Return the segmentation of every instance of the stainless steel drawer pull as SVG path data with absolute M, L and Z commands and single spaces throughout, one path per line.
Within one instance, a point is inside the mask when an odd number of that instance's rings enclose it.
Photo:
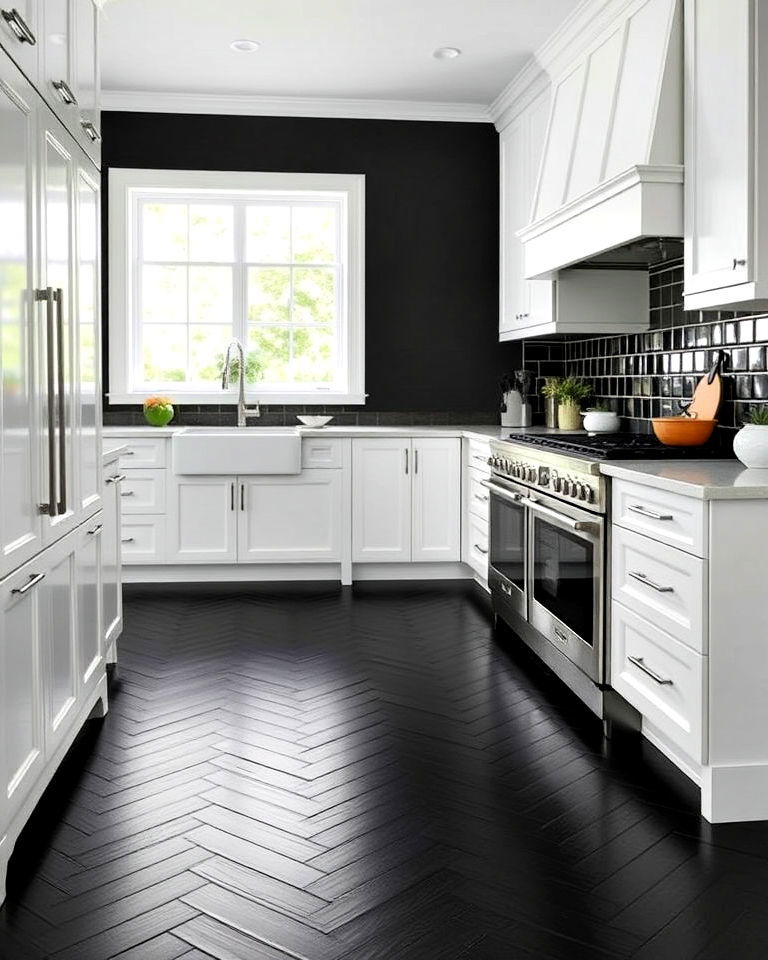
M 627 510 L 655 520 L 668 521 L 673 519 L 673 514 L 662 514 L 645 507 L 639 504 L 629 504 Z
M 103 527 L 103 523 L 99 523 L 92 529 L 87 531 L 87 535 L 95 535 L 101 531 Z
M 11 593 L 15 595 L 23 595 L 43 580 L 46 575 L 43 573 L 39 574 L 31 574 L 27 582 L 21 587 L 12 589 Z
M 135 538 L 133 537 L 127 537 L 125 538 L 121 538 L 121 543 L 131 543 L 135 542 Z
M 474 498 L 475 499 L 481 502 L 488 502 L 489 498 L 489 496 L 485 495 L 485 496 L 477 494 L 473 494 Z
M 636 571 L 628 571 L 626 575 L 648 586 L 657 592 L 666 593 L 674 592 L 674 588 L 670 586 L 663 586 L 655 582 L 642 572 Z
M 126 479 L 127 475 L 123 474 L 118 474 L 120 475 L 115 475 L 105 478 L 105 483 L 112 484 L 116 484 L 121 482 Z
M 81 126 L 91 141 L 92 142 L 97 142 L 102 139 L 100 134 L 94 124 L 89 121 L 81 121 Z
M 53 81 L 52 85 L 58 94 L 63 103 L 69 105 L 77 105 L 77 99 L 74 93 L 66 81 L 62 80 Z
M 473 459 L 476 460 L 483 462 L 484 464 L 488 464 L 490 463 L 490 459 L 484 456 L 478 455 L 473 455 Z
M 563 633 L 559 629 L 555 628 L 553 632 L 554 633 L 554 637 L 560 644 L 567 645 L 569 642 L 569 638 Z
M 36 45 L 36 37 L 30 29 L 17 9 L 2 10 L 2 16 L 12 31 L 20 42 L 32 45 Z
M 500 585 L 502 591 L 505 595 L 510 596 L 512 595 L 512 589 L 508 584 L 501 582 Z
M 473 548 L 483 555 L 487 555 L 488 554 L 488 550 L 483 548 L 479 544 L 475 543 Z
M 746 259 L 740 258 L 733 258 L 733 267 L 734 271 L 737 267 L 746 266 Z
M 124 490 L 126 491 L 121 491 L 120 496 L 123 497 L 128 497 L 133 496 L 135 495 L 135 491 L 131 490 Z
M 673 685 L 673 680 L 666 678 L 664 678 L 647 666 L 646 666 L 642 657 L 638 657 L 628 656 L 627 660 L 647 675 L 659 685 Z
M 135 451 L 131 450 L 129 450 L 124 452 L 121 456 L 131 456 L 135 455 Z

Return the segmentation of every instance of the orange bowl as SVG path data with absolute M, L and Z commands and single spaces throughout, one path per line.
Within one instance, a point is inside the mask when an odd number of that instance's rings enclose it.
M 652 423 L 654 432 L 657 438 L 665 445 L 680 446 L 697 446 L 705 444 L 710 439 L 718 421 L 714 420 L 693 419 L 681 416 L 671 417 L 653 418 Z

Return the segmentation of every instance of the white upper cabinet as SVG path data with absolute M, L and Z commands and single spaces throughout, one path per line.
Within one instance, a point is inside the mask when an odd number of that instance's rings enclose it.
M 72 74 L 75 95 L 78 103 L 80 129 L 85 136 L 83 146 L 98 166 L 100 159 L 100 109 L 98 43 L 99 15 L 93 0 L 71 0 L 71 17 L 73 28 L 73 55 Z
M 15 61 L 26 76 L 33 84 L 37 83 L 38 76 L 40 43 L 42 36 L 41 16 L 42 12 L 42 0 L 4 0 L 0 6 L 0 44 Z
M 684 308 L 688 309 L 765 309 L 768 305 L 768 178 L 766 167 L 768 144 L 763 117 L 768 106 L 768 84 L 765 73 L 768 62 L 768 10 L 755 0 L 733 0 L 726 4 L 713 0 L 687 0 L 686 5 L 686 113 L 685 136 L 686 200 Z
M 41 525 L 37 477 L 39 430 L 32 359 L 39 324 L 33 320 L 42 316 L 41 306 L 34 301 L 35 273 L 35 247 L 37 118 L 36 93 L 8 59 L 0 55 L 0 209 L 7 211 L 0 248 L 0 286 L 2 290 L 0 353 L 0 533 L 0 578 L 32 557 L 41 547 Z

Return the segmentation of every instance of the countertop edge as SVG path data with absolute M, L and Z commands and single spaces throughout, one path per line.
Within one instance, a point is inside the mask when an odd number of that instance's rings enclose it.
M 642 463 L 643 470 L 629 463 L 607 462 L 600 465 L 601 473 L 609 476 L 687 496 L 691 498 L 709 501 L 718 500 L 755 500 L 768 498 L 768 471 L 759 471 L 762 476 L 756 477 L 752 486 L 748 481 L 740 486 L 729 484 L 699 483 L 648 473 L 650 462 Z M 736 460 L 730 461 L 681 461 L 676 462 L 682 466 L 695 463 L 719 466 L 728 465 L 734 469 L 733 481 L 749 471 Z M 669 465 L 672 461 L 658 461 L 659 470 Z
M 106 466 L 119 458 L 128 448 L 128 444 L 121 444 L 102 451 L 102 466 Z

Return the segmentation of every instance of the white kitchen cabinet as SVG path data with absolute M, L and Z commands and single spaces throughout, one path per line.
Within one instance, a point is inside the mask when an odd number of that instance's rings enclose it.
M 77 481 L 78 500 L 82 517 L 102 509 L 101 414 L 102 399 L 100 389 L 100 332 L 99 207 L 99 184 L 92 166 L 80 156 L 76 156 L 75 177 L 76 229 L 76 274 L 73 333 L 76 350 L 75 382 L 78 401 L 76 415 L 78 476 Z
M 78 104 L 79 134 L 82 146 L 98 167 L 100 163 L 100 90 L 98 42 L 99 34 L 99 11 L 93 0 L 71 0 L 70 20 L 72 24 L 73 60 L 72 73 L 75 94 Z
M 412 441 L 413 466 L 412 489 L 412 561 L 419 562 L 459 560 L 461 551 L 460 532 L 461 494 L 461 441 L 438 438 L 419 438 Z
M 356 439 L 352 441 L 352 562 L 410 562 L 411 555 L 411 440 L 405 437 Z
M 343 478 L 340 469 L 306 469 L 296 476 L 263 476 L 238 478 L 238 542 L 237 559 L 242 562 L 340 562 L 342 558 L 343 502 Z
M 119 470 L 116 461 L 107 464 L 104 482 L 104 499 L 103 526 L 101 538 L 102 565 L 102 620 L 103 650 L 108 662 L 113 662 L 115 655 L 113 645 L 121 632 L 123 616 L 122 612 L 121 505 L 119 493 L 123 475 Z
M 36 84 L 38 79 L 40 42 L 42 38 L 42 0 L 9 0 L 0 6 L 0 44 L 14 60 L 32 84 Z
M 405 438 L 353 440 L 352 475 L 352 562 L 393 562 L 454 561 L 460 559 L 461 500 L 460 485 L 460 441 L 452 438 L 409 439 Z
M 103 577 L 105 516 L 101 513 L 79 529 L 75 556 L 76 562 L 75 574 L 77 593 L 77 629 L 79 681 L 81 691 L 87 691 L 97 684 L 102 674 L 105 660 L 103 637 Z
M 0 560 L 0 579 L 25 562 L 42 548 L 42 526 L 39 512 L 38 467 L 40 427 L 35 387 L 33 357 L 42 307 L 35 303 L 30 293 L 35 287 L 35 240 L 38 106 L 35 91 L 7 58 L 0 52 L 0 207 L 9 212 L 0 252 L 0 285 L 2 289 L 2 337 L 0 341 Z
M 725 5 L 715 0 L 688 0 L 685 5 L 686 110 L 685 115 L 685 271 L 684 302 L 685 310 L 727 308 L 742 310 L 768 308 L 768 177 L 765 160 L 768 155 L 768 137 L 762 119 L 768 106 L 768 85 L 764 76 L 768 60 L 768 10 L 755 0 L 733 0 Z
M 167 518 L 167 560 L 171 563 L 212 563 L 235 562 L 237 558 L 237 521 L 240 491 L 236 477 L 208 476 L 174 476 L 169 479 L 169 500 Z

